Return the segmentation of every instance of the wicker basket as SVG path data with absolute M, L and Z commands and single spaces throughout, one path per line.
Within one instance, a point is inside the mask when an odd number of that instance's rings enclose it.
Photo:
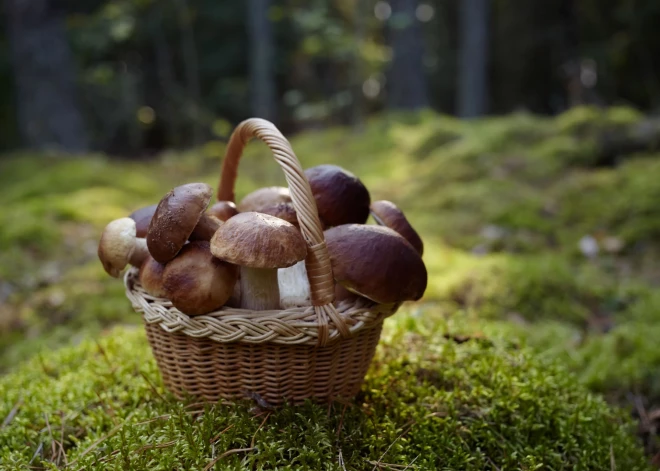
M 310 283 L 313 306 L 273 311 L 256 311 L 224 307 L 213 313 L 192 317 L 180 312 L 167 299 L 150 297 L 140 286 L 136 267 L 125 274 L 126 293 L 136 311 L 142 314 L 149 342 L 166 386 L 176 397 L 194 396 L 208 401 L 229 400 L 246 397 L 261 398 L 273 406 L 285 402 L 297 404 L 307 399 L 324 402 L 340 398 L 351 399 L 358 393 L 377 346 L 384 319 L 396 312 L 398 305 L 378 305 L 362 298 L 334 304 L 334 283 L 332 271 L 314 198 L 301 166 L 286 138 L 269 121 L 253 118 L 240 123 L 232 135 L 226 151 L 217 198 L 221 200 L 234 201 L 234 187 L 239 159 L 246 144 L 253 136 L 263 140 L 270 148 L 285 174 L 302 233 L 308 243 L 308 254 L 305 262 Z

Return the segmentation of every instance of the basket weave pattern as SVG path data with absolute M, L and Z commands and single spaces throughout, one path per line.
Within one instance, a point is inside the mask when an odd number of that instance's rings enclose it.
M 376 348 L 384 319 L 396 312 L 398 305 L 379 305 L 362 298 L 335 304 L 332 270 L 314 198 L 301 166 L 289 143 L 270 122 L 258 119 L 250 119 L 240 124 L 232 134 L 224 160 L 217 199 L 233 201 L 238 162 L 245 146 L 252 137 L 258 137 L 268 145 L 285 174 L 302 233 L 308 244 L 308 254 L 305 261 L 311 290 L 312 306 L 282 310 L 256 311 L 224 307 L 206 315 L 192 317 L 180 312 L 167 299 L 150 297 L 140 286 L 137 268 L 130 269 L 125 276 L 126 294 L 136 311 L 142 314 L 149 342 L 166 386 L 179 399 L 189 395 L 212 401 L 258 395 L 274 406 L 286 401 L 296 404 L 309 398 L 322 402 L 341 397 L 352 398 L 359 390 Z

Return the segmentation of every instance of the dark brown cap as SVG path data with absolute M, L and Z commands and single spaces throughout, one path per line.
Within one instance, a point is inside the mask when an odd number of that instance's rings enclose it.
M 295 226 L 297 228 L 299 228 L 299 222 L 297 218 L 297 213 L 293 206 L 293 203 L 280 203 L 278 204 L 260 209 L 258 212 L 276 217 L 284 220 Z
M 158 262 L 150 256 L 148 256 L 141 265 L 139 272 L 139 280 L 142 287 L 149 295 L 156 297 L 164 298 L 167 296 L 163 284 L 163 272 L 165 268 L 165 265 Z
M 279 218 L 265 214 L 254 212 L 245 212 L 237 215 L 226 221 L 216 232 L 211 241 L 211 250 L 214 256 L 231 263 L 245 267 L 274 269 L 288 267 L 304 259 L 307 253 L 307 246 L 300 232 L 291 224 Z
M 239 213 L 236 206 L 232 201 L 219 201 L 214 204 L 208 209 L 207 214 L 216 218 L 223 222 Z
M 411 225 L 402 211 L 392 202 L 385 200 L 376 201 L 371 204 L 371 214 L 378 224 L 388 227 L 392 229 L 401 235 L 422 255 L 423 253 L 423 241 L 415 230 Z
M 335 280 L 350 291 L 379 303 L 393 303 L 420 299 L 424 293 L 427 283 L 427 270 L 418 252 L 401 236 L 393 230 L 383 226 L 349 224 L 334 227 L 325 231 L 325 238 L 330 256 Z
M 144 238 L 146 237 L 151 220 L 157 208 L 158 204 L 154 204 L 139 209 L 130 214 L 129 218 L 133 219 L 136 223 L 136 236 L 140 238 Z
M 289 189 L 285 187 L 273 186 L 258 189 L 250 193 L 243 198 L 238 205 L 239 212 L 243 212 L 260 211 L 260 209 L 281 203 L 292 202 Z
M 161 200 L 151 221 L 146 239 L 149 251 L 153 258 L 162 263 L 166 263 L 174 258 L 184 245 L 206 209 L 212 196 L 212 190 L 209 185 L 202 183 L 191 183 L 174 188 Z
M 338 166 L 325 164 L 306 169 L 305 174 L 310 184 L 318 209 L 320 219 L 328 227 L 351 223 L 364 224 L 367 220 L 369 215 L 370 195 L 363 183 L 353 174 Z
M 184 313 L 192 316 L 206 314 L 222 307 L 232 295 L 238 276 L 238 267 L 213 257 L 210 251 L 209 241 L 195 241 L 186 245 L 173 260 L 166 265 L 163 274 L 163 284 L 168 298 L 177 309 Z

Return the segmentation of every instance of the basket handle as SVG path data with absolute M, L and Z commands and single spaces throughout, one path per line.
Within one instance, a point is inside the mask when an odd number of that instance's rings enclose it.
M 289 187 L 292 202 L 297 214 L 301 232 L 308 245 L 308 252 L 305 263 L 310 285 L 311 298 L 319 323 L 318 342 L 319 346 L 325 346 L 329 339 L 329 331 L 328 320 L 331 319 L 342 337 L 350 337 L 350 331 L 343 318 L 339 315 L 334 306 L 334 281 L 331 264 L 322 229 L 315 200 L 303 169 L 289 142 L 271 122 L 258 118 L 250 118 L 240 123 L 232 133 L 225 153 L 217 195 L 218 201 L 235 201 L 234 187 L 237 177 L 238 166 L 243 150 L 251 138 L 256 137 L 263 141 L 272 151 L 275 159 L 282 169 Z

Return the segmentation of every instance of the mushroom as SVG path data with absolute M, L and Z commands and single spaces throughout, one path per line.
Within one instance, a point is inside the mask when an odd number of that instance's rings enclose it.
M 305 174 L 308 180 L 317 205 L 319 216 L 325 226 L 329 227 L 352 223 L 363 224 L 367 221 L 369 214 L 370 196 L 366 187 L 355 175 L 340 167 L 335 165 L 324 164 L 306 169 Z
M 147 245 L 145 239 L 136 237 L 136 224 L 134 220 L 128 217 L 113 220 L 105 227 L 100 240 L 98 248 L 98 256 L 106 272 L 113 277 L 118 278 L 123 270 L 129 263 L 134 266 L 140 266 L 148 255 Z
M 286 221 L 293 225 L 299 229 L 299 222 L 297 218 L 297 213 L 291 202 L 287 202 L 285 203 L 280 203 L 259 209 L 258 212 L 271 215 L 277 217 Z
M 239 213 L 234 202 L 228 201 L 219 201 L 214 204 L 208 209 L 207 214 L 213 216 L 217 218 L 223 222 L 230 218 L 234 216 Z
M 222 221 L 216 217 L 207 214 L 202 216 L 190 235 L 189 238 L 190 241 L 196 240 L 200 240 L 209 241 L 222 223 Z
M 151 255 L 148 255 L 142 264 L 139 271 L 139 280 L 142 287 L 146 292 L 152 296 L 162 298 L 168 297 L 163 284 L 163 273 L 166 266 L 156 261 Z
M 238 205 L 238 211 L 243 212 L 260 211 L 260 209 L 281 203 L 292 202 L 289 189 L 285 187 L 271 186 L 273 187 L 260 188 L 246 195 Z
M 144 238 L 146 237 L 149 225 L 158 205 L 158 203 L 138 209 L 128 216 L 136 222 L 136 233 L 137 237 Z
M 303 260 L 290 267 L 278 269 L 278 285 L 280 296 L 280 308 L 285 309 L 309 306 L 311 305 L 311 291 L 306 269 L 305 261 Z
M 204 214 L 212 195 L 212 190 L 209 185 L 202 183 L 191 183 L 176 187 L 166 194 L 159 203 L 150 223 L 146 239 L 149 251 L 155 260 L 161 263 L 166 263 L 173 259 L 186 243 L 198 224 L 217 228 L 219 221 L 209 221 L 210 216 Z M 204 236 L 198 234 L 197 238 L 210 237 L 214 231 L 207 229 Z
M 206 241 L 194 241 L 184 246 L 174 259 L 167 263 L 163 272 L 163 285 L 168 298 L 176 308 L 182 312 L 191 316 L 206 314 L 218 309 L 226 303 L 232 295 L 238 273 L 238 267 L 213 257 L 210 250 L 210 243 Z
M 417 300 L 421 298 L 427 286 L 427 271 L 420 255 L 408 241 L 392 229 L 382 226 L 354 224 L 348 224 L 327 229 L 324 234 L 331 261 L 335 281 L 351 292 L 380 304 L 397 303 L 408 300 Z
M 380 225 L 388 227 L 401 235 L 422 255 L 423 253 L 423 241 L 413 227 L 412 227 L 402 211 L 392 202 L 385 200 L 381 200 L 371 203 L 371 214 L 375 221 Z
M 307 246 L 300 232 L 291 224 L 276 217 L 255 212 L 244 212 L 232 217 L 221 226 L 211 240 L 211 251 L 215 257 L 240 266 L 241 302 L 239 307 L 254 310 L 280 309 L 277 269 L 289 267 L 304 259 L 307 253 Z

